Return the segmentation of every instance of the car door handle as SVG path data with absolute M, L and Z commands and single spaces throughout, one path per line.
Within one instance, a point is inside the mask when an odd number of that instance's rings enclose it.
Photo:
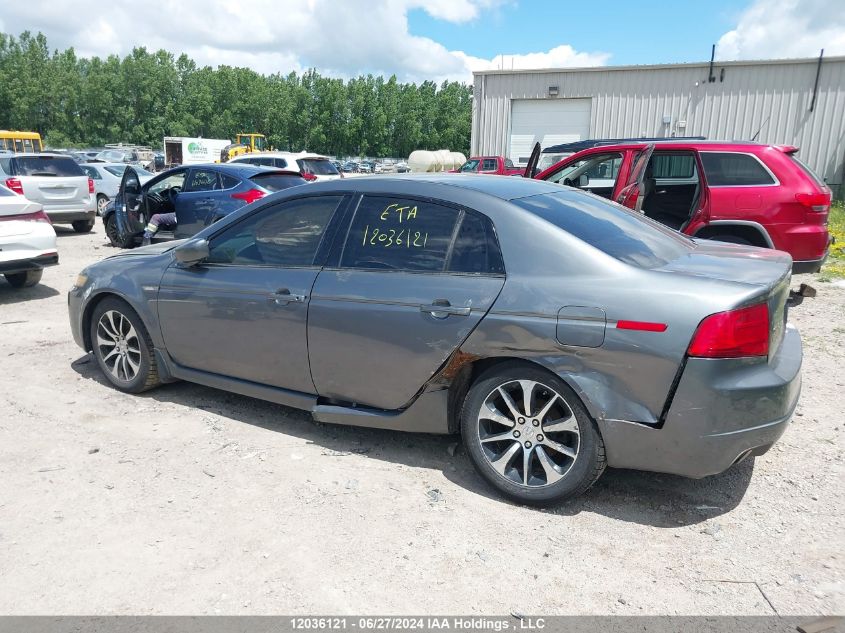
M 450 315 L 461 316 L 469 316 L 471 313 L 471 307 L 453 307 L 448 300 L 442 299 L 438 299 L 427 305 L 420 305 L 420 311 L 424 313 L 430 313 L 433 317 L 442 319 L 446 318 Z
M 304 303 L 307 295 L 294 294 L 290 293 L 289 289 L 283 288 L 278 290 L 267 298 L 277 305 L 287 305 L 291 303 Z

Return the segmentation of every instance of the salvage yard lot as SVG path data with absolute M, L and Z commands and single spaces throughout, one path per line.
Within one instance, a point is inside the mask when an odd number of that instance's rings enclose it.
M 66 292 L 82 267 L 112 253 L 98 224 L 93 234 L 79 235 L 58 227 L 61 266 L 48 269 L 40 286 L 17 292 L 0 280 L 0 357 L 3 363 L 0 414 L 0 611 L 19 614 L 420 613 L 821 614 L 845 610 L 843 487 L 845 287 L 802 276 L 819 294 L 790 313 L 805 342 L 803 394 L 792 426 L 769 453 L 716 477 L 696 481 L 656 474 L 610 470 L 588 494 L 551 510 L 537 510 L 504 503 L 481 481 L 453 437 L 424 436 L 314 424 L 307 413 L 191 384 L 171 384 L 137 397 L 109 388 L 94 362 L 73 344 L 67 320 Z

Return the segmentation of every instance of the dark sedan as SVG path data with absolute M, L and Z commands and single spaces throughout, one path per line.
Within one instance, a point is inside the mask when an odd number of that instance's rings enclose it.
M 70 322 L 76 343 L 93 354 L 102 372 L 116 388 L 133 394 L 181 379 L 308 410 L 317 421 L 430 433 L 461 433 L 469 457 L 482 477 L 507 497 L 526 503 L 548 503 L 582 493 L 610 466 L 667 472 L 698 478 L 720 472 L 747 456 L 764 454 L 782 434 L 798 401 L 802 353 L 799 333 L 785 321 L 791 260 L 784 252 L 692 240 L 610 202 L 584 192 L 529 179 L 427 174 L 332 181 L 296 188 L 263 198 L 180 243 L 157 244 L 114 256 L 84 269 L 69 295 Z
M 103 220 L 106 234 L 113 245 L 130 249 L 139 242 L 147 224 L 155 214 L 176 213 L 177 224 L 174 230 L 159 235 L 165 239 L 189 237 L 234 211 L 271 193 L 307 182 L 298 171 L 275 169 L 246 164 L 233 163 L 229 164 L 206 164 L 177 167 L 164 172 L 142 184 L 135 169 L 126 167 L 116 199 L 103 211 Z

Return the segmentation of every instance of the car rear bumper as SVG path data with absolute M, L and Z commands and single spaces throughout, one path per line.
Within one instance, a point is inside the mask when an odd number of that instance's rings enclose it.
M 26 271 L 42 269 L 46 267 L 58 264 L 58 252 L 52 252 L 29 258 L 6 261 L 0 261 L 0 274 L 24 272 Z
M 64 224 L 82 220 L 94 220 L 96 216 L 96 208 L 92 207 L 89 209 L 84 208 L 68 209 L 51 209 L 45 207 L 44 211 L 50 219 L 53 224 Z
M 606 421 L 600 424 L 606 447 L 608 466 L 662 472 L 698 478 L 722 472 L 747 455 L 762 455 L 783 435 L 800 395 L 802 350 L 800 336 L 794 327 L 788 326 L 781 346 L 774 358 L 767 362 L 751 359 L 688 359 L 671 405 L 661 428 L 620 421 Z

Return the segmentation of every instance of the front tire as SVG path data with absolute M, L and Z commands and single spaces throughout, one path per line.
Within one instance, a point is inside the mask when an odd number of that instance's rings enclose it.
M 95 222 L 93 218 L 89 220 L 80 220 L 72 222 L 72 226 L 74 231 L 78 233 L 88 233 L 93 229 Z
M 103 194 L 99 194 L 96 199 L 98 214 L 102 216 L 109 202 L 109 197 Z
M 119 390 L 130 393 L 140 393 L 156 386 L 160 383 L 152 340 L 139 316 L 124 300 L 109 297 L 100 302 L 94 309 L 90 323 L 90 338 L 94 355 L 101 370 L 107 379 Z
M 507 362 L 485 371 L 472 386 L 465 401 L 461 417 L 461 428 L 464 444 L 475 468 L 487 482 L 505 496 L 520 503 L 535 505 L 547 505 L 578 496 L 587 490 L 605 470 L 606 462 L 603 441 L 585 408 L 574 392 L 562 380 L 542 369 L 525 363 Z
M 4 275 L 8 283 L 13 287 L 17 289 L 35 286 L 41 281 L 43 273 L 43 269 L 38 269 L 15 273 L 7 273 Z
M 130 248 L 134 246 L 134 238 L 130 238 L 126 240 L 122 240 L 118 230 L 116 218 L 114 212 L 104 218 L 104 224 L 105 232 L 112 246 L 120 248 Z

